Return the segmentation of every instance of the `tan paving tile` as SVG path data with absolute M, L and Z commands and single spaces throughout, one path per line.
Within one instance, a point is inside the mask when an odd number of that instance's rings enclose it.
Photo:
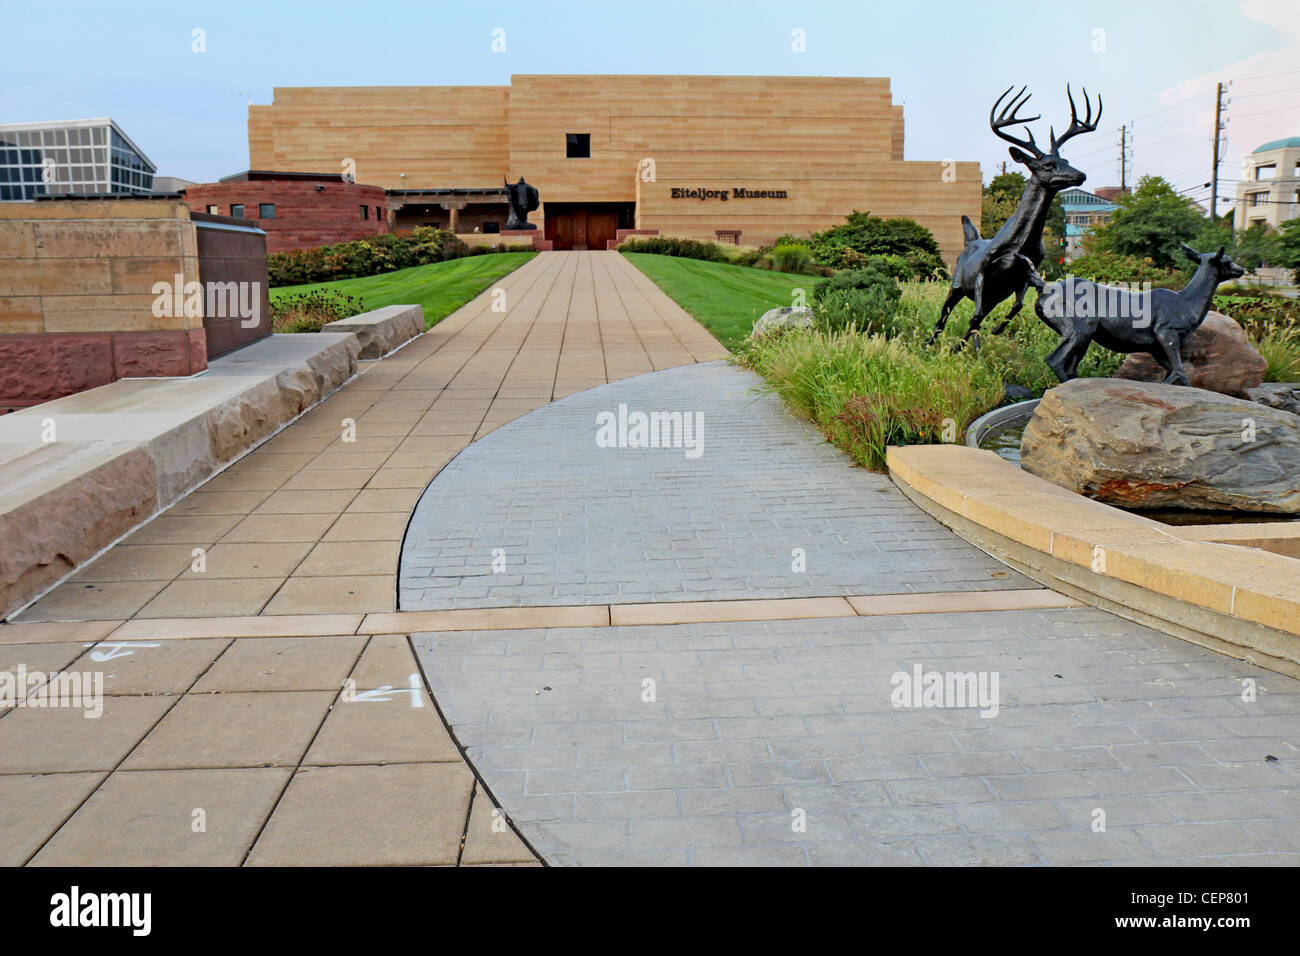
M 213 579 L 196 575 L 172 582 L 139 611 L 138 616 L 146 618 L 198 617 L 257 614 L 276 591 L 282 580 L 277 578 Z
M 853 617 L 855 613 L 851 605 L 843 597 L 778 599 L 614 605 L 610 606 L 610 621 L 614 626 L 736 621 L 781 620 L 828 617 Z
M 400 541 L 404 535 L 410 515 L 408 512 L 376 513 L 341 515 L 323 536 L 323 541 Z
M 423 489 L 433 477 L 432 469 L 401 467 L 385 467 L 377 471 L 366 484 L 366 489 L 401 488 L 418 488 Z
M 102 639 L 122 624 L 121 620 L 97 620 L 81 622 L 0 623 L 0 645 L 39 643 L 72 642 L 92 642 Z
M 318 728 L 335 695 L 330 692 L 260 692 L 186 695 L 141 743 L 122 766 L 126 770 L 187 769 L 218 767 L 296 766 Z M 112 698 L 116 701 L 152 698 Z
M 288 454 L 318 452 L 324 449 L 336 436 L 328 434 L 314 434 L 298 433 L 291 427 L 271 439 L 261 446 L 259 451 L 263 453 L 284 453 Z
M 274 492 L 262 490 L 250 491 L 208 491 L 205 486 L 176 504 L 167 513 L 174 516 L 233 515 L 243 516 L 251 512 Z
M 305 768 L 297 772 L 246 862 L 250 865 L 451 865 L 457 862 L 474 777 L 464 765 L 447 763 Z
M 112 636 L 115 640 L 167 640 L 214 637 L 231 637 L 235 638 L 321 636 L 354 633 L 365 617 L 361 614 L 308 615 L 256 616 L 148 620 L 138 619 L 122 624 L 113 631 Z
M 253 691 L 339 690 L 357 660 L 366 639 L 358 636 L 336 636 L 332 637 L 248 638 L 237 640 L 205 674 L 194 688 L 193 693 Z
M 1081 602 L 1049 589 L 1013 589 L 969 592 L 950 592 L 857 596 L 849 596 L 848 600 L 859 615 L 874 615 L 989 611 L 1076 607 L 1083 606 Z
M 302 468 L 316 456 L 312 453 L 275 453 L 264 450 L 264 446 L 255 450 L 238 461 L 227 470 L 227 474 L 244 474 L 264 471 L 286 473 L 292 473 Z
M 379 489 L 362 489 L 348 506 L 345 513 L 388 513 L 405 511 L 409 513 L 415 506 L 423 492 L 423 487 Z
M 231 641 L 222 639 L 139 642 L 107 641 L 86 649 L 71 666 L 71 670 L 103 673 L 103 693 L 113 695 L 183 694 Z
M 202 486 L 205 491 L 217 492 L 264 491 L 274 491 L 296 472 L 292 471 L 250 471 L 242 472 L 231 469 L 218 475 Z
M 391 611 L 395 605 L 396 575 L 295 577 L 287 580 L 265 609 L 266 614 L 333 613 Z
M 378 634 L 370 637 L 365 649 L 350 675 L 359 687 L 376 687 L 386 684 L 405 687 L 411 673 L 419 673 L 419 666 L 405 634 Z
M 280 768 L 118 772 L 111 776 L 31 862 L 38 866 L 239 866 L 281 791 L 291 770 Z
M 183 544 L 151 545 L 123 545 L 114 548 L 72 576 L 70 582 L 117 582 L 150 580 L 170 581 L 187 568 L 192 560 L 192 548 Z
M 49 593 L 18 616 L 18 621 L 62 621 L 93 620 L 109 618 L 129 619 L 165 587 L 166 581 L 114 582 L 85 583 L 69 581 Z
M 558 627 L 603 627 L 609 625 L 609 607 L 604 605 L 592 606 L 538 607 L 523 607 L 466 609 L 368 614 L 361 626 L 361 632 L 378 634 L 468 630 L 523 629 Z
M 385 468 L 417 468 L 429 472 L 430 478 L 448 462 L 455 457 L 456 452 L 448 451 L 436 454 L 420 452 L 396 452 L 391 455 L 384 464 Z
M 83 716 L 90 711 L 79 708 L 16 709 L 0 720 L 0 773 L 37 773 L 111 770 L 176 700 L 170 697 L 151 696 L 147 697 L 103 697 L 103 713 L 98 718 Z
M 334 542 L 324 541 L 315 546 L 294 572 L 295 577 L 316 576 L 335 576 L 389 574 L 396 575 L 398 567 L 399 541 L 347 542 Z
M 368 484 L 375 473 L 373 469 L 366 468 L 338 469 L 309 467 L 298 473 L 283 484 L 284 491 L 311 490 L 357 490 Z
M 313 546 L 311 542 L 275 542 L 245 543 L 224 541 L 216 544 L 205 555 L 205 570 L 196 573 L 188 563 L 182 576 L 184 580 L 224 579 L 268 577 L 286 578 L 297 567 Z
M 23 669 L 28 680 L 35 676 L 34 671 L 46 675 L 51 672 L 65 669 L 85 653 L 84 644 L 71 642 L 0 645 L 0 673 L 13 675 L 16 694 L 27 695 L 20 687 L 33 687 L 37 684 L 22 684 L 18 678 L 19 667 Z M 43 678 L 38 684 L 46 683 Z
M 315 490 L 286 490 L 282 489 L 273 493 L 257 507 L 253 514 L 337 514 L 344 510 L 358 493 L 351 489 Z
M 334 514 L 257 514 L 246 517 L 236 525 L 221 539 L 221 543 L 262 543 L 317 542 L 336 519 Z
M 414 669 L 407 673 L 381 682 L 356 680 L 355 691 L 342 695 L 331 710 L 320 733 L 313 743 L 303 765 L 348 765 L 437 762 L 460 762 L 461 756 Z
M 151 544 L 184 544 L 192 548 L 211 545 L 240 522 L 237 515 L 219 515 L 197 516 L 174 515 L 169 512 L 157 517 L 131 536 L 129 543 L 134 545 Z
M 323 452 L 312 461 L 313 468 L 359 469 L 363 468 L 376 470 L 385 464 L 391 453 L 384 451 L 373 452 L 337 451 L 332 449 Z
M 476 785 L 461 863 L 467 865 L 537 862 L 536 855 L 531 852 L 510 826 L 503 810 L 496 807 L 480 786 Z
M 0 867 L 20 866 L 62 825 L 107 774 L 101 773 L 64 773 L 37 775 L 0 775 Z

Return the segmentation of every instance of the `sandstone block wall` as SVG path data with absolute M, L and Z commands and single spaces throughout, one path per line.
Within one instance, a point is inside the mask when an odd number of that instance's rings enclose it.
M 0 413 L 50 400 L 129 376 L 186 376 L 203 370 L 208 364 L 202 316 L 154 315 L 154 283 L 199 281 L 197 236 L 186 205 L 173 200 L 116 199 L 112 200 L 67 200 L 0 204 Z

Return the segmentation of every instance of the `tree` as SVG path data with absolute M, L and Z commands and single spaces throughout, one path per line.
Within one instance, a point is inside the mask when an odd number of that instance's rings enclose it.
M 1164 268 L 1183 268 L 1186 261 L 1180 247 L 1196 238 L 1204 226 L 1203 218 L 1189 199 L 1178 194 L 1167 181 L 1160 177 L 1147 175 L 1140 179 L 1133 193 L 1117 197 L 1117 207 L 1109 222 L 1093 229 L 1086 244 L 1088 251 L 1103 252 L 1151 259 L 1155 265 Z
M 1026 183 L 1026 177 L 1019 172 L 1013 171 L 996 175 L 983 190 L 980 230 L 981 237 L 990 238 L 996 233 L 1016 209 L 1022 197 Z M 1050 231 L 1053 236 L 1058 237 L 1065 235 L 1065 215 L 1062 201 L 1059 196 L 1053 198 L 1045 224 L 1045 232 Z M 1049 259 L 1053 249 L 1049 246 Z
M 1274 259 L 1274 238 L 1266 223 L 1256 223 L 1237 234 L 1232 257 L 1240 265 L 1251 272 Z
M 1293 280 L 1300 285 L 1300 218 L 1293 218 L 1281 224 L 1276 237 L 1273 242 L 1272 257 L 1273 264 L 1285 268 L 1291 269 L 1293 273 Z

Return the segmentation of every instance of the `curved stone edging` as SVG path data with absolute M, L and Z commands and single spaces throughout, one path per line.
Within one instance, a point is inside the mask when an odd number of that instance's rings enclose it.
M 966 432 L 965 444 L 970 447 L 978 447 L 989 432 L 1023 416 L 1026 423 L 1042 399 L 1035 398 L 1009 405 L 996 408 L 979 417 L 971 423 Z
M 1246 539 L 1242 533 L 1220 535 L 1221 540 L 1207 540 L 1206 529 L 1169 526 L 1087 499 L 1029 474 L 988 451 L 953 445 L 890 447 L 886 459 L 893 482 L 917 505 L 971 543 L 1041 583 L 1109 611 L 1173 635 L 1293 677 L 1300 676 L 1300 562 L 1284 555 L 1284 545 L 1268 550 L 1223 542 Z

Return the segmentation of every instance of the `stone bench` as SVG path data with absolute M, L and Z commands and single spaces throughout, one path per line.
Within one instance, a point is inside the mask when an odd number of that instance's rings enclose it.
M 359 359 L 370 360 L 381 358 L 425 331 L 425 321 L 422 307 L 418 305 L 394 305 L 365 312 L 352 317 L 327 324 L 322 329 L 323 333 L 355 333 L 360 346 Z
M 359 344 L 354 334 L 273 335 L 213 361 L 204 375 L 177 379 L 125 379 L 0 417 L 0 620 L 55 585 L 61 578 L 176 501 L 341 386 L 357 372 Z

